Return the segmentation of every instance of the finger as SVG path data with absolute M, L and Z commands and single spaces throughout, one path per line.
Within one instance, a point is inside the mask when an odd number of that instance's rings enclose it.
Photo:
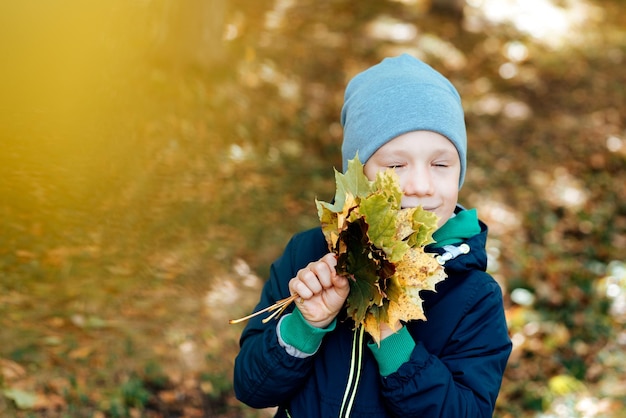
M 310 268 L 312 272 L 313 271 L 322 287 L 325 289 L 327 289 L 333 286 L 332 277 L 335 273 L 334 268 L 328 265 L 324 260 L 321 260 L 312 264 Z
M 308 267 L 303 269 L 299 271 L 297 277 L 312 293 L 312 294 L 316 294 L 322 291 L 323 287 L 318 276 L 318 272 L 313 269 L 317 268 L 311 263 Z
M 291 279 L 289 283 L 289 287 L 291 295 L 295 295 L 295 294 L 299 295 L 301 299 L 308 299 L 313 296 L 313 292 L 309 289 L 307 285 L 301 281 L 299 277 Z
M 321 260 L 325 262 L 327 264 L 334 270 L 334 269 L 337 265 L 337 257 L 333 252 L 326 254 Z
M 334 285 L 333 280 L 336 274 L 337 258 L 334 253 L 328 253 L 323 257 L 319 260 L 320 265 L 316 265 L 316 270 L 324 288 L 328 289 Z

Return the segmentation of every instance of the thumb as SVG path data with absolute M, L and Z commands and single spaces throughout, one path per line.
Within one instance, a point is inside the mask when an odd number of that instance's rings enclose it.
M 344 293 L 346 294 L 348 293 L 350 289 L 350 285 L 348 277 L 339 274 L 335 274 L 332 278 L 332 281 L 334 286 L 340 293 Z
M 342 275 L 337 274 L 336 270 L 337 262 L 337 255 L 331 252 L 327 254 L 322 258 L 331 268 L 332 276 L 331 280 L 337 292 L 343 296 L 346 296 L 349 291 L 349 279 Z

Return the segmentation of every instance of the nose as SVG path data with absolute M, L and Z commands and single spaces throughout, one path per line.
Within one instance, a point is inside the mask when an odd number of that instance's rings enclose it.
M 405 174 L 403 191 L 406 196 L 415 196 L 419 197 L 432 195 L 434 192 L 434 184 L 431 173 L 425 168 L 414 168 Z

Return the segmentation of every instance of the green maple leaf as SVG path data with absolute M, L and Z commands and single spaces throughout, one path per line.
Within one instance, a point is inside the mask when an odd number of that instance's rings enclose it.
M 349 194 L 357 198 L 365 197 L 374 191 L 373 184 L 365 175 L 363 171 L 363 164 L 359 161 L 358 156 L 348 162 L 348 167 L 345 174 L 335 170 L 336 191 L 333 204 L 325 203 L 321 204 L 335 212 L 340 212 L 343 208 L 346 200 L 346 196 Z
M 373 183 L 366 177 L 363 171 L 363 166 L 357 156 L 354 160 L 349 160 L 345 175 L 335 169 L 336 190 L 334 199 L 332 203 L 316 200 L 316 204 L 318 212 L 318 216 L 321 222 L 323 232 L 330 247 L 334 247 L 337 236 L 345 227 L 345 221 L 350 214 L 351 210 L 359 205 L 361 198 L 367 196 L 373 192 Z
M 390 262 L 394 263 L 402 259 L 404 253 L 408 250 L 409 246 L 407 242 L 396 239 L 397 225 L 397 211 L 384 194 L 374 194 L 362 200 L 360 207 L 360 211 L 365 218 L 369 226 L 369 230 L 368 234 L 374 246 L 383 250 L 386 254 Z
M 408 240 L 409 247 L 421 247 L 434 242 L 432 235 L 437 228 L 438 218 L 436 214 L 431 212 L 425 211 L 420 207 L 414 208 L 412 219 L 412 225 L 415 233 L 410 236 Z
M 399 184 L 399 179 L 397 173 L 391 169 L 386 169 L 388 170 L 378 172 L 375 180 L 372 185 L 373 189 L 384 195 L 387 199 L 393 210 L 399 210 L 401 206 L 401 200 L 403 194 Z
M 373 183 L 368 179 L 364 173 L 364 167 L 357 156 L 353 159 L 348 161 L 348 168 L 345 174 L 338 173 L 336 176 L 337 184 L 337 194 L 341 191 L 344 193 L 347 192 L 358 198 L 365 197 L 374 191 Z

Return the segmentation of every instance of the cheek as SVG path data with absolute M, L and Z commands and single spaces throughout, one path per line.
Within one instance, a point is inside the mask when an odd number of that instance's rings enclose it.
M 448 199 L 457 199 L 459 190 L 459 178 L 460 174 L 453 172 L 447 172 L 438 177 L 438 187 L 440 194 L 444 195 Z
M 438 215 L 440 216 L 440 226 L 452 216 L 456 207 L 458 200 L 458 182 L 453 185 L 449 185 L 443 190 L 441 190 L 441 195 L 443 202 L 443 206 L 441 207 L 441 211 Z
M 453 215 L 456 204 L 454 205 L 448 203 L 439 210 L 437 214 L 439 217 L 439 223 L 438 221 L 439 226 L 441 226 Z
M 453 210 L 457 203 L 458 199 L 458 183 L 454 185 L 454 186 L 447 190 L 443 198 L 445 202 L 446 206 L 454 208 L 451 210 Z
M 404 193 L 406 182 L 406 176 L 405 176 L 401 173 L 399 173 L 396 169 L 396 173 L 398 177 L 398 181 L 400 188 L 403 192 Z
M 363 171 L 365 175 L 370 181 L 374 181 L 376 177 L 376 175 L 379 170 L 377 168 L 373 167 L 367 163 L 364 166 Z

